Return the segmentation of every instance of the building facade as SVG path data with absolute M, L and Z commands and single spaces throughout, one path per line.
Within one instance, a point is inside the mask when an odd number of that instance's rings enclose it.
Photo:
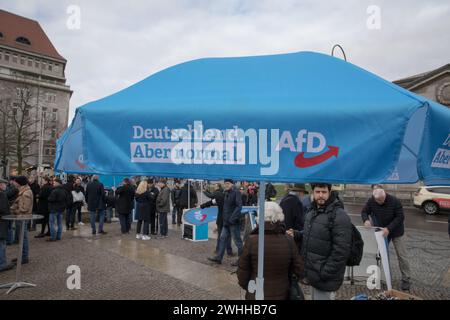
M 6 157 L 10 169 L 16 168 L 18 163 L 17 145 L 22 143 L 23 168 L 40 165 L 53 166 L 57 139 L 67 126 L 69 110 L 69 103 L 72 92 L 66 82 L 65 73 L 66 59 L 59 54 L 37 21 L 33 20 L 0 10 L 0 110 L 4 110 L 0 117 L 0 151 L 3 161 Z M 22 128 L 15 122 L 25 120 L 25 124 Z M 21 143 L 18 140 L 18 130 L 23 135 Z

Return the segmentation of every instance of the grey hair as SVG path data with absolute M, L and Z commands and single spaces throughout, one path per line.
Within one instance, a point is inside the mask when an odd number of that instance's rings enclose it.
M 267 201 L 266 203 L 265 201 L 265 212 L 264 219 L 265 221 L 274 223 L 279 222 L 283 222 L 284 220 L 284 215 L 281 207 L 275 202 L 271 201 Z

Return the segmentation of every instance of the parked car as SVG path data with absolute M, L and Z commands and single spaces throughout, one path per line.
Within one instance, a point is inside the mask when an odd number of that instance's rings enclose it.
M 450 210 L 450 186 L 424 186 L 417 191 L 414 196 L 414 205 L 415 207 L 423 209 L 426 214 L 433 215 L 438 214 L 440 210 Z

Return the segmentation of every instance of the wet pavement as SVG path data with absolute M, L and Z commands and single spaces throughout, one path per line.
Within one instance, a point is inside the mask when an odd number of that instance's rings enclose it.
M 64 232 L 62 241 L 49 243 L 42 239 L 34 239 L 35 233 L 31 233 L 30 252 L 30 263 L 23 266 L 23 280 L 37 284 L 36 288 L 18 290 L 7 296 L 0 290 L 0 299 L 187 299 L 201 300 L 206 299 L 243 299 L 245 293 L 238 285 L 234 267 L 230 265 L 237 257 L 224 257 L 223 265 L 215 265 L 206 259 L 214 253 L 217 234 L 214 231 L 214 224 L 210 224 L 209 241 L 193 242 L 181 238 L 181 229 L 175 225 L 169 225 L 169 237 L 164 239 L 152 239 L 148 241 L 136 240 L 134 233 L 121 236 L 118 223 L 105 224 L 108 235 L 91 235 L 89 226 L 85 225 L 74 231 Z M 405 238 L 411 264 L 413 279 L 411 293 L 426 299 L 450 299 L 450 241 L 444 224 L 426 222 L 430 219 L 438 221 L 445 220 L 447 216 L 428 217 L 417 209 L 406 209 L 406 231 Z M 375 294 L 377 291 L 368 291 L 364 280 L 352 286 L 347 282 L 337 293 L 337 299 L 348 299 L 359 293 Z M 70 290 L 67 286 L 68 273 L 67 268 L 71 265 L 78 265 L 81 271 L 81 290 Z M 400 275 L 395 254 L 391 247 L 391 265 L 394 287 L 399 287 Z M 355 224 L 362 224 L 358 213 L 362 207 L 347 205 L 346 208 Z M 0 273 L 0 283 L 9 282 L 15 278 L 15 270 Z M 7 247 L 7 254 L 10 259 L 16 256 L 17 245 Z M 305 293 L 309 294 L 309 288 L 305 287 Z

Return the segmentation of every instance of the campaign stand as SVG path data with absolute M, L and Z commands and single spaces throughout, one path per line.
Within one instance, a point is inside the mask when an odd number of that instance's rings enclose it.
M 199 208 L 187 209 L 183 210 L 183 215 L 182 238 L 188 240 L 195 242 L 200 241 L 207 241 L 209 237 L 209 222 L 215 222 L 217 217 L 218 212 L 218 208 L 215 206 L 203 209 Z M 247 206 L 243 207 L 241 212 L 249 217 L 251 230 L 250 231 L 254 229 L 257 225 L 256 221 L 256 217 L 257 207 Z
M 347 267 L 345 280 L 350 281 L 351 286 L 358 282 L 362 282 L 366 283 L 369 277 L 372 276 L 374 271 L 373 266 L 377 267 L 379 271 L 380 284 L 387 285 L 388 289 L 390 289 L 390 274 L 388 256 L 380 253 L 382 251 L 386 252 L 386 243 L 382 242 L 385 248 L 380 247 L 380 242 L 378 242 L 375 233 L 380 229 L 375 227 L 367 228 L 359 226 L 357 228 L 361 234 L 364 244 L 364 250 L 362 259 L 360 265 L 352 267 Z

